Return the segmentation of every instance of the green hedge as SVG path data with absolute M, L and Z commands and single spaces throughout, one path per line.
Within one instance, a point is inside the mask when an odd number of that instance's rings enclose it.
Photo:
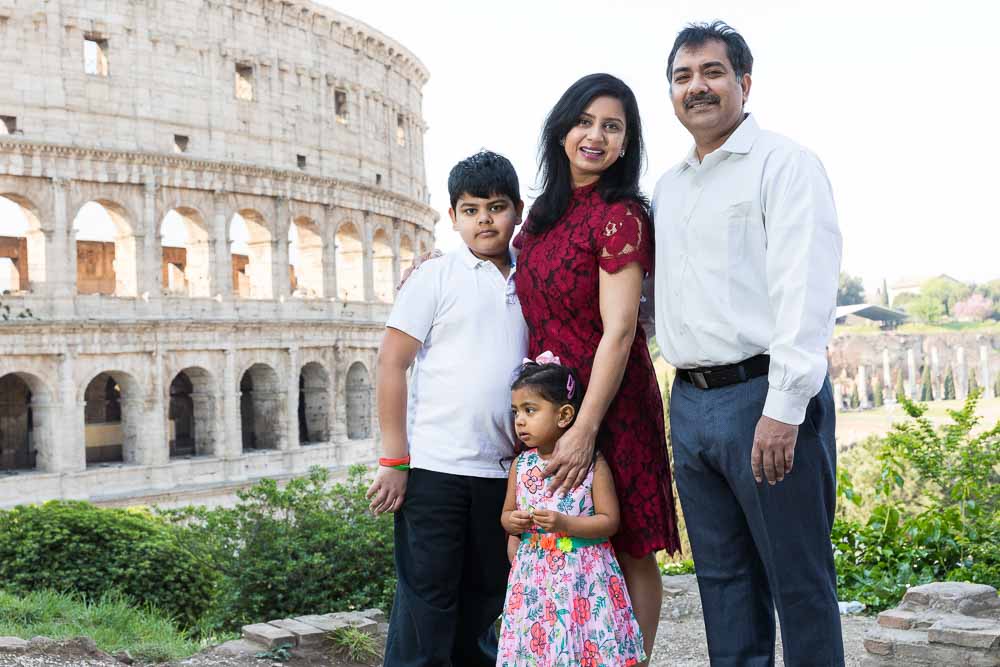
M 210 605 L 215 595 L 216 576 L 210 564 L 194 555 L 181 537 L 181 529 L 143 510 L 103 509 L 84 502 L 54 501 L 36 506 L 20 506 L 0 513 L 0 587 L 16 593 L 45 589 L 77 593 L 95 599 L 117 590 L 136 601 L 153 605 L 186 625 L 194 624 Z

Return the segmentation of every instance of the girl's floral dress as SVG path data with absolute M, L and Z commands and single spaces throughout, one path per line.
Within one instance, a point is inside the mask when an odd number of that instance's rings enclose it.
M 533 532 L 524 535 L 511 569 L 504 608 L 497 663 L 499 667 L 620 667 L 636 664 L 644 658 L 642 635 L 634 615 L 621 570 L 608 540 L 585 540 L 564 535 Z M 518 510 L 542 509 L 555 510 L 571 516 L 589 516 L 595 514 L 592 493 L 593 467 L 582 485 L 564 497 L 545 498 L 544 462 L 533 449 L 522 453 L 516 460 L 517 487 L 516 504 Z

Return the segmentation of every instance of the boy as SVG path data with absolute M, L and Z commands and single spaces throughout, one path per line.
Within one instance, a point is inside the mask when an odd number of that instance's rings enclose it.
M 485 150 L 458 163 L 449 174 L 450 216 L 465 245 L 413 273 L 397 296 L 379 352 L 376 392 L 384 455 L 368 493 L 373 513 L 395 512 L 395 561 L 398 581 L 386 648 L 385 667 L 447 666 L 486 667 L 496 664 L 497 639 L 493 625 L 502 609 L 509 566 L 506 554 L 506 535 L 499 522 L 506 490 L 505 460 L 513 457 L 515 438 L 510 411 L 509 375 L 521 362 L 527 350 L 527 330 L 515 292 L 509 242 L 523 210 L 516 173 L 508 159 Z M 407 393 L 407 369 L 415 362 Z

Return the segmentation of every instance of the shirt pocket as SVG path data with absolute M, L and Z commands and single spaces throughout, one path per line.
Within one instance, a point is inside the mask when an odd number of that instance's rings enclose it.
M 747 252 L 749 229 L 752 207 L 752 201 L 742 201 L 727 207 L 725 211 L 728 253 L 728 262 L 730 269 L 738 269 L 745 259 Z

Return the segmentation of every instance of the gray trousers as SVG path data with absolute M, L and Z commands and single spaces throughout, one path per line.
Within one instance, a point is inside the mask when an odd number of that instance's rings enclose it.
M 769 666 L 774 664 L 775 638 L 774 610 L 779 614 L 784 660 L 787 666 L 843 666 L 844 659 L 830 531 L 834 518 L 836 491 L 835 411 L 829 379 L 809 404 L 803 424 L 799 428 L 792 474 L 774 486 L 754 482 L 750 465 L 754 431 L 761 416 L 768 388 L 767 376 L 725 387 L 702 390 L 680 380 L 674 382 L 669 406 L 676 481 L 692 548 L 703 609 L 712 666 Z

